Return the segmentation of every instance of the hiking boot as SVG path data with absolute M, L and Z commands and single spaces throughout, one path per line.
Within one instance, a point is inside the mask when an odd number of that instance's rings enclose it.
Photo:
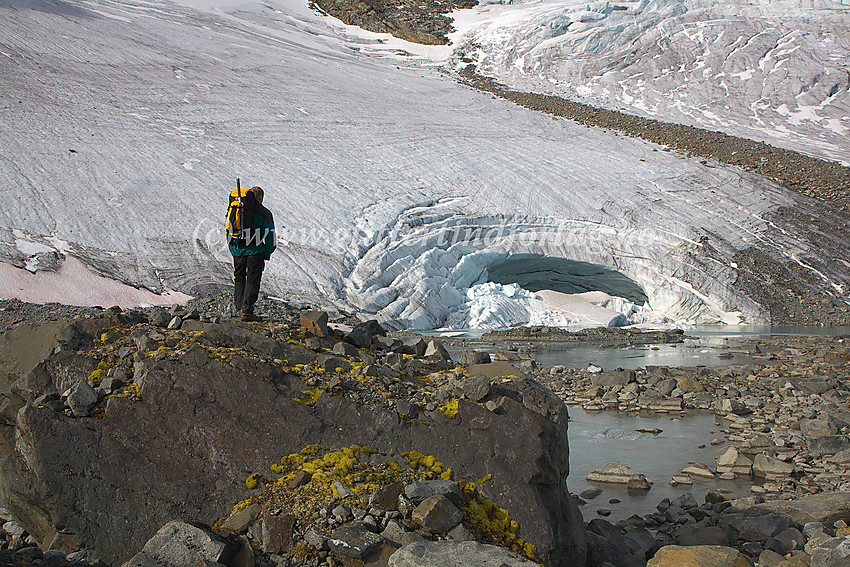
M 243 310 L 241 314 L 241 321 L 248 322 L 256 322 L 263 321 L 263 318 L 257 315 L 252 311 Z

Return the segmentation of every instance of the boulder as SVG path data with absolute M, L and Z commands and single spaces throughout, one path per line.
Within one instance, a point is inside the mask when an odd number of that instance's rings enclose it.
M 377 335 L 373 337 L 373 348 L 393 352 L 399 351 L 399 355 L 403 345 L 401 340 L 391 337 Z
M 727 473 L 733 473 L 737 475 L 751 475 L 753 462 L 747 457 L 739 452 L 736 447 L 720 448 L 715 454 L 716 471 L 720 474 Z
M 747 513 L 751 515 L 770 513 L 776 513 L 789 517 L 800 525 L 816 522 L 831 526 L 838 520 L 850 521 L 850 492 L 844 491 L 837 491 L 805 496 L 792 500 L 779 500 L 761 503 L 752 506 L 747 509 Z
M 615 371 L 601 372 L 592 376 L 591 381 L 592 385 L 604 387 L 623 386 L 635 380 L 636 376 L 635 372 L 632 370 L 613 370 Z
M 329 335 L 329 330 L 327 325 L 328 321 L 328 314 L 323 311 L 308 310 L 300 312 L 300 324 L 307 332 L 319 338 L 326 337 Z
M 621 534 L 619 529 L 609 522 L 600 518 L 596 518 L 588 522 L 587 529 L 589 535 L 595 535 L 593 549 L 589 551 L 589 563 L 593 565 L 608 560 L 624 567 L 641 566 L 645 563 L 646 557 L 639 558 L 634 556 L 626 541 Z
M 379 488 L 373 493 L 370 499 L 370 506 L 388 511 L 397 510 L 399 497 L 403 492 L 403 487 L 397 483 L 390 483 Z
M 361 559 L 367 556 L 379 547 L 383 542 L 383 538 L 379 535 L 374 533 L 361 523 L 362 522 L 354 521 L 342 525 L 335 529 L 328 540 L 328 544 L 332 553 L 338 556 L 348 558 Z
M 225 541 L 207 530 L 182 521 L 171 521 L 158 530 L 144 546 L 142 550 L 121 567 L 184 567 L 204 561 L 208 561 L 228 564 L 238 552 L 241 546 L 236 541 Z
M 651 411 L 664 412 L 673 412 L 680 411 L 684 408 L 682 398 L 652 398 L 640 397 L 640 404 Z
M 719 525 L 731 527 L 735 529 L 740 539 L 751 542 L 764 541 L 776 535 L 790 527 L 790 521 L 788 517 L 773 513 L 756 516 L 752 516 L 745 514 L 724 514 L 719 519 Z
M 681 472 L 693 478 L 706 478 L 710 479 L 715 477 L 714 472 L 706 465 L 702 463 L 695 463 L 683 469 Z
M 335 356 L 326 354 L 319 354 L 317 357 L 317 362 L 324 371 L 328 373 L 336 373 L 338 368 L 342 372 L 346 372 L 350 371 L 352 367 L 350 363 Z
M 811 556 L 810 567 L 845 567 L 850 565 L 850 536 L 830 538 L 811 550 Z
M 485 364 L 491 362 L 490 354 L 485 352 L 471 350 L 473 351 L 465 351 L 460 355 L 458 360 L 461 365 L 468 366 L 475 364 Z
M 608 463 L 591 472 L 586 478 L 587 481 L 596 482 L 614 483 L 619 484 L 634 485 L 634 488 L 642 488 L 646 483 L 646 489 L 653 483 L 643 475 L 625 465 L 618 463 Z
M 107 562 L 117 565 L 133 556 L 161 526 L 175 517 L 208 524 L 248 494 L 244 479 L 285 455 L 316 443 L 335 448 L 358 444 L 387 454 L 413 450 L 432 456 L 452 467 L 459 478 L 480 478 L 492 473 L 486 492 L 520 524 L 519 536 L 537 546 L 543 564 L 553 567 L 579 567 L 586 553 L 584 529 L 580 513 L 565 484 L 568 471 L 567 412 L 563 402 L 545 388 L 511 380 L 499 384 L 500 408 L 498 414 L 461 399 L 454 420 L 434 412 L 426 423 L 401 419 L 395 409 L 364 405 L 348 396 L 323 396 L 311 407 L 294 400 L 303 397 L 304 380 L 249 356 L 234 357 L 232 364 L 192 355 L 191 350 L 181 359 L 149 360 L 139 368 L 140 398 L 111 397 L 101 420 L 73 419 L 27 404 L 16 414 L 15 448 L 0 463 L 0 498 L 36 539 L 42 540 L 58 527 L 78 545 L 82 544 Z M 189 330 L 202 330 L 198 343 L 238 347 L 290 362 L 306 351 L 236 326 L 186 320 Z
M 333 347 L 332 351 L 335 355 L 348 357 L 349 358 L 359 358 L 359 350 L 353 345 L 349 343 L 343 341 L 339 341 Z
M 644 562 L 655 554 L 659 548 L 658 543 L 652 533 L 645 528 L 635 527 L 628 527 L 623 535 L 622 539 L 632 555 L 636 557 L 639 561 Z
M 711 545 L 691 546 L 677 546 L 670 545 L 661 548 L 648 563 L 646 567 L 750 567 L 750 563 L 743 554 L 731 547 Z
M 828 381 L 821 377 L 813 377 L 809 378 L 803 377 L 794 377 L 788 379 L 786 384 L 791 386 L 795 390 L 800 393 L 807 396 L 816 395 L 820 395 L 831 389 Z
M 490 380 L 485 374 L 481 374 L 469 377 L 462 380 L 457 384 L 463 394 L 469 399 L 474 402 L 479 402 L 485 398 L 490 392 Z
M 786 560 L 783 555 L 768 549 L 766 549 L 758 556 L 757 567 L 776 567 Z M 787 565 L 783 567 L 791 567 Z
M 415 337 L 407 338 L 403 339 L 403 344 L 401 350 L 402 353 L 412 355 L 416 357 L 422 357 L 427 349 L 427 343 L 420 335 Z
M 737 400 L 732 398 L 724 398 L 716 402 L 716 408 L 718 413 L 725 414 L 733 414 L 743 416 L 753 412 L 748 407 Z
M 416 504 L 434 496 L 444 496 L 455 502 L 459 503 L 463 503 L 463 497 L 458 485 L 454 481 L 446 480 L 428 480 L 426 481 L 416 481 L 405 486 L 404 491 L 406 497 Z
M 693 378 L 689 377 L 682 377 L 676 382 L 676 387 L 682 390 L 686 393 L 700 393 L 706 391 L 705 387 L 699 382 Z
M 281 514 L 277 515 L 270 515 L 264 518 L 262 524 L 262 546 L 264 551 L 271 553 L 281 553 L 289 551 L 293 543 L 293 530 L 296 520 L 294 516 L 290 514 Z
M 805 419 L 800 422 L 800 429 L 802 434 L 809 439 L 814 439 L 826 436 L 835 435 L 838 429 L 826 420 L 816 419 Z
M 470 365 L 469 372 L 472 375 L 485 375 L 490 379 L 513 376 L 516 377 L 521 377 L 525 374 L 514 366 L 506 362 L 490 362 L 490 363 Z
M 433 340 L 429 341 L 425 352 L 423 356 L 426 358 L 432 358 L 446 361 L 451 360 L 451 357 L 446 349 L 440 342 Z
M 68 406 L 76 417 L 87 417 L 92 409 L 98 401 L 98 396 L 94 389 L 87 380 L 82 380 L 70 389 L 67 399 Z
M 825 435 L 812 440 L 809 451 L 813 456 L 820 457 L 827 455 L 833 455 L 845 450 L 850 449 L 850 436 L 842 435 Z
M 727 530 L 717 526 L 690 526 L 682 529 L 675 533 L 675 539 L 677 544 L 681 546 L 703 546 L 707 545 L 714 546 L 727 546 L 730 544 L 729 537 Z
M 414 509 L 412 513 L 412 518 L 415 523 L 432 533 L 441 534 L 446 534 L 453 528 L 459 524 L 463 517 L 463 513 L 447 498 L 441 495 L 437 495 L 427 498 Z
M 347 336 L 348 340 L 359 349 L 366 349 L 371 348 L 373 336 L 364 326 L 357 326 L 350 331 Z
M 771 480 L 784 479 L 791 475 L 795 469 L 794 465 L 763 454 L 760 454 L 755 457 L 752 468 L 754 476 Z
M 258 518 L 261 512 L 261 507 L 257 504 L 251 504 L 237 513 L 228 518 L 222 523 L 220 527 L 222 531 L 227 531 L 238 534 L 244 533 Z
M 173 317 L 164 309 L 160 307 L 155 307 L 147 314 L 148 321 L 151 325 L 163 328 L 167 327 Z
M 792 551 L 803 548 L 806 542 L 805 538 L 799 530 L 794 527 L 790 527 L 768 539 L 765 545 L 767 549 L 771 549 L 782 555 L 786 555 Z
M 390 557 L 388 567 L 534 567 L 538 564 L 519 556 L 504 548 L 472 541 L 424 541 L 403 546 Z
M 645 567 L 646 560 L 636 557 L 629 552 L 628 547 L 623 539 L 617 533 L 617 541 L 610 541 L 604 536 L 588 530 L 587 535 L 588 549 L 587 564 L 591 566 L 602 566 L 606 567 L 610 565 L 618 567 Z
M 31 401 L 40 395 L 47 392 L 63 392 L 84 380 L 97 368 L 98 361 L 89 356 L 84 354 L 65 351 L 51 354 L 37 364 L 19 380 L 14 385 L 12 389 L 18 395 L 27 400 Z M 14 419 L 15 415 L 7 416 Z

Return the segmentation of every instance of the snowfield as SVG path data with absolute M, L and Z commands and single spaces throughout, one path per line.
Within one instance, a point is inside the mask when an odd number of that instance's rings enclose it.
M 0 0 L 0 249 L 0 259 L 22 271 L 59 271 L 74 257 L 91 270 L 129 286 L 195 295 L 228 287 L 231 267 L 223 238 L 227 195 L 239 176 L 243 186 L 262 185 L 279 229 L 279 248 L 268 265 L 262 290 L 302 304 L 342 310 L 356 307 L 409 328 L 573 321 L 621 322 L 626 313 L 640 320 L 767 323 L 767 309 L 741 293 L 734 256 L 751 247 L 780 262 L 792 262 L 813 273 L 823 290 L 846 299 L 850 275 L 845 264 L 826 254 L 823 246 L 776 216 L 781 207 L 817 218 L 816 205 L 753 174 L 667 152 L 657 146 L 529 111 L 458 84 L 431 62 L 450 57 L 450 48 L 409 47 L 424 58 L 400 52 L 404 42 L 353 30 L 296 2 L 121 0 Z M 646 291 L 646 307 L 590 295 L 578 307 L 563 297 L 515 291 L 528 305 L 511 302 L 503 286 L 486 286 L 488 269 L 515 253 L 544 255 L 603 265 L 629 277 Z M 502 51 L 515 53 L 534 48 L 515 69 L 540 68 L 552 59 L 540 45 L 516 41 L 508 29 Z M 846 140 L 795 129 L 790 117 L 785 123 L 801 147 L 846 147 Z M 1 274 L 3 297 L 21 295 L 5 267 Z M 498 49 L 477 35 L 482 61 Z M 75 301 L 112 303 L 114 295 L 96 294 Z M 578 20 L 599 21 L 592 9 Z M 846 258 L 847 241 L 835 244 Z M 846 124 L 846 111 L 834 128 Z

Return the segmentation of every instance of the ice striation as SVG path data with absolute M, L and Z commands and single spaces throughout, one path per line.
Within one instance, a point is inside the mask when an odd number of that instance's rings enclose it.
M 278 224 L 280 245 L 265 273 L 263 290 L 293 302 L 333 309 L 360 309 L 402 327 L 415 328 L 581 318 L 537 289 L 542 304 L 518 290 L 509 298 L 507 281 L 487 287 L 489 270 L 516 253 L 593 263 L 623 274 L 643 290 L 651 316 L 691 322 L 768 322 L 771 314 L 763 299 L 746 292 L 735 256 L 743 251 L 805 271 L 817 292 L 845 302 L 850 276 L 841 260 L 850 254 L 840 223 L 818 205 L 754 174 L 662 151 L 654 145 L 535 113 L 471 89 L 434 70 L 432 62 L 398 53 L 398 42 L 378 35 L 359 34 L 297 1 L 163 0 L 0 0 L 0 191 L 0 260 L 23 273 L 50 271 L 60 274 L 69 257 L 80 261 L 86 269 L 136 288 L 197 294 L 229 288 L 231 267 L 223 236 L 225 199 L 238 176 L 245 185 L 261 185 Z M 677 5 L 645 3 L 622 10 L 589 8 L 579 20 L 588 25 L 641 9 L 662 16 Z M 595 300 L 583 304 L 608 303 L 614 322 L 642 316 L 627 305 Z M 3 295 L 19 292 L 1 273 Z M 522 45 L 507 29 L 503 38 L 519 52 Z M 73 261 L 66 272 L 85 282 Z M 62 292 L 61 278 L 49 285 Z
M 562 95 L 569 99 L 657 119 L 711 129 L 850 164 L 850 75 L 845 64 L 850 57 L 850 3 L 827 0 L 764 0 L 759 2 L 691 0 L 641 0 L 633 1 L 537 0 L 533 1 L 483 2 L 477 9 L 459 12 L 455 57 L 476 62 L 480 71 L 519 89 Z

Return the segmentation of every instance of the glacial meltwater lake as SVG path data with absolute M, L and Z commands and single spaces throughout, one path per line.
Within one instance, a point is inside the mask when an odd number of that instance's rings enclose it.
M 570 446 L 570 472 L 567 483 L 571 492 L 577 495 L 589 488 L 601 488 L 603 493 L 580 507 L 586 522 L 598 516 L 598 510 L 605 509 L 612 511 L 606 519 L 613 522 L 636 514 L 645 515 L 654 511 L 657 504 L 665 497 L 673 499 L 690 491 L 701 504 L 707 491 L 716 488 L 728 489 L 733 497 L 749 496 L 754 479 L 743 479 L 732 481 L 695 479 L 692 486 L 670 486 L 671 477 L 693 462 L 701 462 L 713 468 L 715 450 L 728 444 L 712 446 L 710 441 L 724 438 L 712 412 L 689 412 L 683 415 L 641 415 L 613 410 L 586 412 L 579 406 L 570 406 L 569 442 Z M 649 366 L 716 366 L 757 362 L 748 354 L 728 352 L 744 340 L 773 335 L 804 336 L 829 336 L 850 334 L 849 327 L 750 327 L 706 327 L 687 329 L 685 343 L 629 346 L 586 343 L 538 343 L 508 340 L 498 345 L 472 342 L 463 347 L 455 346 L 449 349 L 454 357 L 467 348 L 492 352 L 518 349 L 533 358 L 544 368 L 560 365 L 570 368 L 584 368 L 591 364 L 610 370 L 618 368 L 633 369 Z M 609 462 L 623 463 L 655 482 L 648 492 L 629 491 L 622 485 L 587 482 L 585 477 L 593 470 Z M 642 433 L 638 429 L 661 429 L 660 434 Z M 472 333 L 466 337 L 474 339 L 479 335 Z
M 730 481 L 695 479 L 693 486 L 670 486 L 671 477 L 693 462 L 700 462 L 714 468 L 714 450 L 727 444 L 711 447 L 710 442 L 716 438 L 723 439 L 712 412 L 693 412 L 686 415 L 654 415 L 640 416 L 612 410 L 600 412 L 587 412 L 578 406 L 570 406 L 569 442 L 570 450 L 570 472 L 567 482 L 570 491 L 577 495 L 589 488 L 595 487 L 604 490 L 601 495 L 587 502 L 581 509 L 586 522 L 598 516 L 597 509 L 607 509 L 612 512 L 608 520 L 613 521 L 626 518 L 633 514 L 644 515 L 654 511 L 657 504 L 665 497 L 673 499 L 690 491 L 701 504 L 707 491 L 716 488 L 728 489 L 736 496 L 748 496 L 753 483 L 751 479 Z M 646 475 L 654 484 L 649 491 L 629 491 L 622 485 L 586 481 L 587 474 L 609 462 L 618 462 Z M 638 429 L 661 429 L 659 434 L 637 432 Z M 608 503 L 611 498 L 619 499 L 619 503 Z

